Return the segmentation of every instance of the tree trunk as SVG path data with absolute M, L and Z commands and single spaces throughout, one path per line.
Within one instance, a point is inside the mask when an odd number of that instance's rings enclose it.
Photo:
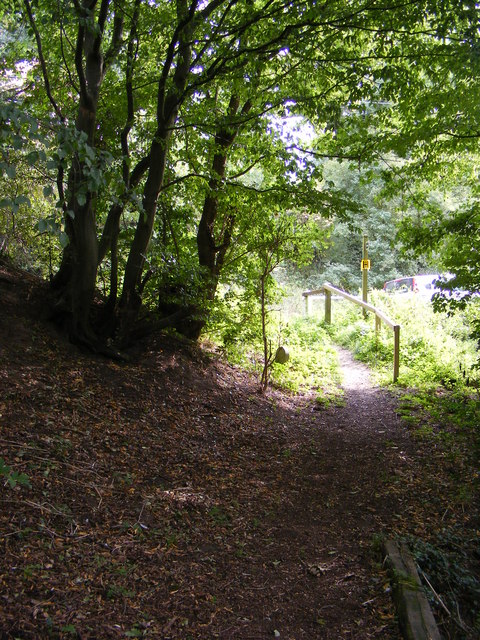
M 237 136 L 241 126 L 241 119 L 234 120 L 237 116 L 240 103 L 238 96 L 232 94 L 225 121 L 220 124 L 215 135 L 215 147 L 216 151 L 212 162 L 211 175 L 197 232 L 197 246 L 199 263 L 202 272 L 204 287 L 202 292 L 206 301 L 214 300 L 225 255 L 230 245 L 235 221 L 234 211 L 224 212 L 224 223 L 220 233 L 214 231 L 219 212 L 220 199 L 226 172 L 226 165 L 229 151 Z M 205 309 L 201 309 L 197 319 L 189 323 L 188 336 L 197 340 L 206 322 Z M 251 108 L 251 102 L 247 100 L 241 111 L 241 116 L 245 116 Z
M 137 316 L 141 303 L 141 297 L 139 291 L 146 253 L 152 234 L 157 206 L 158 195 L 163 184 L 167 155 L 168 142 L 171 136 L 171 128 L 175 121 L 178 109 L 172 114 L 170 125 L 157 132 L 152 143 L 150 151 L 150 167 L 144 189 L 142 204 L 143 208 L 138 219 L 135 234 L 130 249 L 125 271 L 122 294 L 120 302 L 120 309 L 121 339 L 125 340 Z
M 120 303 L 120 341 L 127 340 L 141 305 L 141 296 L 140 287 L 145 257 L 152 234 L 157 206 L 158 195 L 163 185 L 169 143 L 180 107 L 186 96 L 185 90 L 190 72 L 191 54 L 191 46 L 190 41 L 194 26 L 193 19 L 194 12 L 189 11 L 186 0 L 176 0 L 178 24 L 168 49 L 157 92 L 157 129 L 150 148 L 149 159 L 149 169 L 144 189 L 142 203 L 143 208 L 138 218 L 135 234 L 130 250 L 125 271 L 123 287 Z M 172 74 L 173 87 L 167 91 L 168 82 Z M 176 66 L 172 65 L 176 60 Z
M 208 186 L 209 190 L 205 198 L 202 213 L 197 232 L 197 244 L 199 263 L 214 279 L 218 279 L 217 266 L 217 255 L 223 243 L 223 239 L 218 246 L 215 236 L 215 223 L 217 219 L 219 206 L 219 198 L 225 176 L 228 153 L 238 133 L 240 126 L 239 122 L 234 124 L 228 121 L 236 116 L 240 102 L 238 96 L 232 95 L 230 101 L 226 118 L 226 122 L 220 123 L 215 136 L 215 147 L 216 151 L 214 155 L 211 170 L 211 175 Z
M 64 252 L 60 269 L 52 284 L 59 292 L 59 310 L 66 315 L 69 334 L 73 341 L 87 343 L 93 339 L 93 333 L 90 322 L 90 312 L 95 290 L 98 259 L 98 249 L 95 214 L 92 205 L 92 193 L 85 193 L 85 203 L 80 204 L 78 200 L 79 189 L 84 181 L 84 168 L 78 157 L 74 157 L 68 179 L 68 190 L 69 194 L 66 219 L 66 231 L 69 238 L 69 243 Z M 96 103 L 90 103 L 88 108 L 81 99 L 76 125 L 78 131 L 86 133 L 88 141 L 92 141 L 96 118 Z
M 98 247 L 95 212 L 93 208 L 94 192 L 87 186 L 86 166 L 77 152 L 73 158 L 68 177 L 68 197 L 65 225 L 70 244 L 65 248 L 60 269 L 53 284 L 57 289 L 62 310 L 67 313 L 69 334 L 72 340 L 86 344 L 97 349 L 100 345 L 91 327 L 90 314 L 95 291 L 98 261 Z M 97 119 L 97 109 L 100 92 L 106 69 L 106 63 L 101 48 L 111 0 L 102 0 L 98 3 L 94 0 L 83 0 L 78 6 L 78 23 L 75 62 L 79 91 L 79 104 L 75 127 L 78 132 L 86 134 L 86 143 L 90 148 L 94 148 Z M 120 45 L 122 37 L 123 16 L 115 16 L 111 45 L 107 55 L 112 60 Z M 96 18 L 94 13 L 97 3 L 99 6 Z
M 260 277 L 261 289 L 261 293 L 260 297 L 261 309 L 262 333 L 263 349 L 263 364 L 261 376 L 261 390 L 263 394 L 268 387 L 269 373 L 269 367 L 271 363 L 271 348 L 269 349 L 268 343 L 267 328 L 266 324 L 267 320 L 266 295 L 265 288 L 265 283 L 268 272 L 267 267 Z

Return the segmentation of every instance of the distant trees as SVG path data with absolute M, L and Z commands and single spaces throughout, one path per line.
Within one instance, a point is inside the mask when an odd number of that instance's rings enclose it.
M 394 196 L 385 192 L 388 183 L 384 179 L 384 169 L 380 163 L 359 167 L 357 163 L 328 160 L 323 163 L 323 171 L 324 179 L 332 183 L 343 192 L 345 203 L 349 197 L 349 207 L 338 214 L 329 222 L 324 224 L 327 240 L 316 250 L 313 261 L 299 272 L 304 281 L 303 286 L 309 288 L 318 288 L 324 281 L 328 281 L 349 291 L 356 294 L 361 287 L 362 279 L 360 266 L 362 257 L 362 239 L 365 233 L 368 237 L 368 251 L 371 262 L 371 269 L 369 273 L 369 287 L 382 288 L 385 281 L 399 276 L 438 270 L 437 260 L 433 257 L 426 258 L 421 252 L 418 257 L 405 255 L 408 238 L 401 239 L 398 235 L 398 226 L 405 215 L 401 194 Z
M 443 2 L 432 0 L 421 5 L 428 18 L 415 38 L 400 39 L 396 49 L 401 55 L 393 56 L 389 64 L 375 74 L 385 101 L 382 110 L 381 148 L 386 152 L 393 150 L 401 161 L 385 165 L 385 197 L 401 198 L 402 213 L 398 241 L 404 248 L 403 253 L 407 258 L 429 260 L 441 271 L 456 275 L 449 285 L 471 292 L 480 292 L 478 249 L 479 245 L 479 183 L 478 178 L 480 129 L 478 115 L 480 92 L 480 10 L 476 2 Z M 458 297 L 448 299 L 447 306 L 463 305 L 471 297 L 467 294 L 462 303 Z M 415 11 L 415 2 L 405 15 Z M 406 24 L 397 23 L 397 29 L 404 29 Z
M 375 255 L 375 243 L 387 246 L 385 232 L 394 223 L 395 231 L 392 235 L 393 250 L 377 255 L 374 263 L 385 275 L 428 268 L 456 275 L 449 285 L 474 293 L 480 290 L 478 251 L 478 205 L 479 201 L 478 172 L 480 130 L 478 125 L 479 83 L 480 13 L 476 2 L 412 2 L 399 10 L 385 13 L 385 29 L 375 40 L 371 53 L 377 61 L 384 57 L 385 64 L 372 64 L 370 76 L 363 79 L 375 86 L 368 101 L 354 103 L 343 110 L 336 138 L 343 148 L 363 154 L 357 175 L 358 185 L 348 182 L 359 194 L 358 202 L 370 201 L 362 227 L 371 234 L 371 248 Z M 332 233 L 338 250 L 329 268 L 334 269 L 339 250 L 350 242 L 348 226 L 337 225 Z M 446 306 L 456 306 L 460 299 L 449 297 Z M 344 285 L 353 280 L 348 272 Z M 335 272 L 342 276 L 340 265 Z M 357 224 L 362 216 L 354 216 Z M 466 294 L 461 305 L 469 300 Z

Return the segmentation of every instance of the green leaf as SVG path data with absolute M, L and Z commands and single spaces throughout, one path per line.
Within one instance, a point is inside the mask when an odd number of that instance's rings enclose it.
M 12 144 L 14 149 L 17 150 L 21 149 L 23 147 L 24 143 L 24 141 L 22 137 L 18 136 L 14 136 L 12 140 Z
M 2 198 L 0 201 L 0 209 L 2 208 L 7 209 L 11 209 L 13 205 L 13 201 L 9 198 Z
M 76 634 L 77 632 L 75 625 L 71 624 L 70 624 L 63 626 L 61 629 L 61 631 L 65 633 Z
M 48 222 L 46 219 L 42 219 L 38 221 L 36 226 L 37 226 L 39 233 L 41 234 L 46 232 L 48 228 Z
M 9 474 L 11 470 L 9 466 L 5 463 L 4 459 L 0 457 L 0 476 Z
M 23 204 L 28 205 L 26 206 L 31 207 L 31 203 L 30 199 L 26 196 L 25 195 L 21 195 L 16 197 L 14 203 L 19 206 Z
M 22 473 L 18 474 L 16 471 L 12 471 L 7 478 L 7 481 L 11 488 L 15 488 L 17 484 L 19 485 L 26 486 L 30 488 L 31 486 L 29 479 L 27 475 Z
M 8 483 L 11 488 L 15 488 L 17 484 L 25 486 L 31 487 L 29 477 L 25 474 L 16 472 L 11 469 L 5 462 L 3 458 L 0 458 L 0 476 L 6 477 L 6 483 Z
M 61 231 L 59 235 L 59 241 L 62 248 L 63 249 L 67 247 L 69 243 L 69 239 L 67 234 L 63 231 Z
M 38 153 L 34 151 L 31 151 L 27 156 L 27 161 L 28 165 L 32 167 L 36 165 L 38 160 Z

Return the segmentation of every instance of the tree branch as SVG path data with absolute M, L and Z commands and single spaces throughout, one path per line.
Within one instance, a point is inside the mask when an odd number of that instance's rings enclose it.
M 52 94 L 45 58 L 44 57 L 42 43 L 39 31 L 38 31 L 29 0 L 23 0 L 24 2 L 30 25 L 34 33 L 37 46 L 37 50 L 42 71 L 46 93 L 49 100 L 56 114 L 61 121 L 65 119 L 59 107 Z
M 122 5 L 118 11 L 115 3 L 114 18 L 114 23 L 112 37 L 110 45 L 104 56 L 104 64 L 107 69 L 114 60 L 119 51 L 122 44 L 122 40 L 124 21 L 124 12 L 123 1 Z M 132 21 L 136 23 L 138 21 L 139 1 L 136 0 Z

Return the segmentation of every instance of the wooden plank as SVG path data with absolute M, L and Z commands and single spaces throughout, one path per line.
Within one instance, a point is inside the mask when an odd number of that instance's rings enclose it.
M 310 298 L 309 296 L 305 296 L 305 294 L 303 294 L 305 297 L 305 315 L 307 316 L 309 315 L 310 307 Z
M 391 580 L 393 597 L 396 608 L 401 631 L 406 640 L 441 640 L 440 634 L 420 580 L 413 558 L 405 545 L 400 545 L 395 541 L 391 540 L 384 543 L 385 563 Z
M 331 306 L 332 308 L 331 301 L 331 294 L 329 291 L 325 291 L 325 323 L 330 324 L 331 324 Z
M 382 312 L 372 305 L 363 301 L 356 297 L 332 286 L 326 283 L 325 282 L 323 289 L 340 296 L 360 306 L 374 314 L 378 317 L 388 326 L 393 329 L 394 327 L 398 325 Z M 313 292 L 304 292 L 303 295 L 316 295 L 323 290 L 316 290 Z

